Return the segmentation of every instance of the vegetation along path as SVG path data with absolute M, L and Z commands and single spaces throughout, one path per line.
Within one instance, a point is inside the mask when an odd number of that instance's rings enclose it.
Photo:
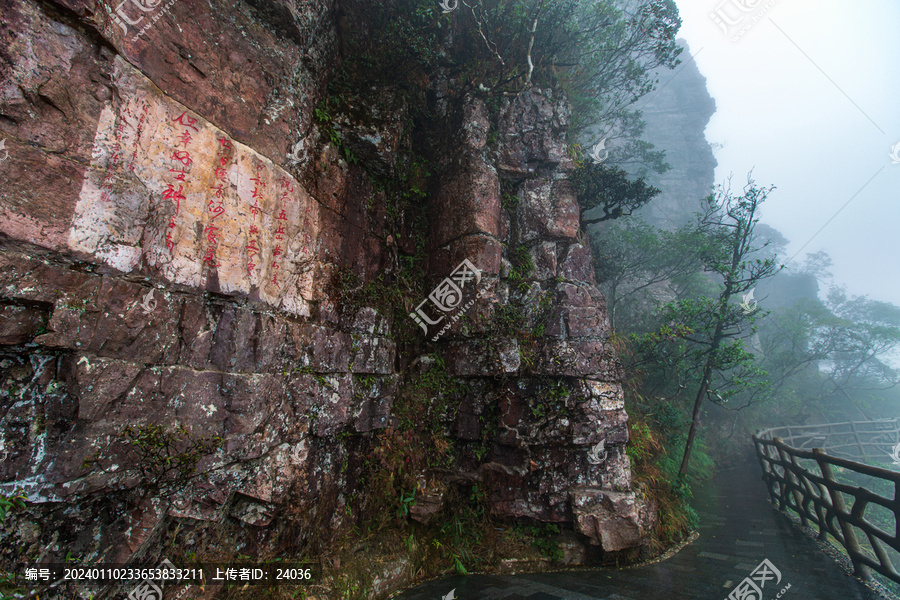
M 819 550 L 815 542 L 801 532 L 783 515 L 769 505 L 757 462 L 749 459 L 737 467 L 721 472 L 695 492 L 695 506 L 702 522 L 699 538 L 670 559 L 650 565 L 620 570 L 589 570 L 509 576 L 481 575 L 449 577 L 424 584 L 398 595 L 397 600 L 442 600 L 453 590 L 456 600 L 728 600 L 732 598 L 739 600 L 860 600 L 881 597 L 848 574 L 832 559 Z M 755 581 L 763 580 L 762 597 L 744 581 L 756 572 Z M 758 570 L 765 559 L 780 573 L 780 582 L 772 569 Z

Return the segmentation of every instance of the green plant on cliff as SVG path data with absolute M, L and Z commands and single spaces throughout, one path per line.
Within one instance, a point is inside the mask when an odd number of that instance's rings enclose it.
M 656 71 L 677 67 L 682 50 L 675 41 L 681 22 L 674 0 L 640 0 L 624 3 L 613 0 L 473 0 L 462 4 L 458 17 L 465 25 L 454 32 L 458 51 L 453 57 L 462 62 L 461 51 L 465 49 L 467 60 L 480 66 L 478 75 L 472 77 L 473 85 L 483 85 L 493 93 L 518 93 L 531 84 L 563 87 L 573 108 L 570 137 L 588 139 L 601 126 L 600 135 L 610 141 L 618 140 L 612 159 L 616 164 L 639 163 L 661 172 L 667 169 L 662 155 L 640 139 L 645 124 L 634 104 L 657 87 Z
M 314 110 L 313 117 L 320 130 L 328 140 L 341 154 L 348 164 L 357 164 L 358 162 L 351 150 L 345 143 L 333 124 L 334 119 L 332 112 L 340 100 L 330 97 L 326 97 Z
M 676 474 L 678 465 L 674 459 L 680 448 L 677 435 L 668 443 L 665 434 L 666 426 L 655 421 L 660 415 L 654 415 L 646 402 L 632 401 L 628 406 L 630 437 L 626 451 L 631 460 L 636 487 L 652 498 L 658 508 L 659 517 L 651 537 L 651 543 L 655 551 L 661 551 L 674 541 L 680 540 L 699 526 L 698 518 L 689 503 L 691 497 L 690 486 L 683 482 L 679 486 Z M 707 459 L 705 453 L 698 453 L 702 459 Z
M 7 517 L 15 510 L 20 510 L 25 508 L 26 497 L 22 493 L 18 492 L 10 496 L 4 494 L 0 494 L 0 525 L 4 524 Z M 23 591 L 15 586 L 16 578 L 14 574 L 10 573 L 0 573 L 0 600 L 11 600 L 20 596 Z
M 547 326 L 552 315 L 554 304 L 554 292 L 547 290 L 541 293 L 537 308 L 534 317 L 534 322 L 533 333 L 536 338 L 544 338 Z
M 399 420 L 401 429 L 416 429 L 428 434 L 438 434 L 443 432 L 444 421 L 453 399 L 465 392 L 465 387 L 448 372 L 444 359 L 436 355 L 428 355 L 419 359 L 428 362 L 422 373 L 410 381 L 408 386 L 403 390 L 394 406 L 394 413 Z
M 572 174 L 572 180 L 575 186 L 581 212 L 581 221 L 583 225 L 594 225 L 601 222 L 628 216 L 655 198 L 661 191 L 645 182 L 643 177 L 632 180 L 624 170 L 588 161 L 582 161 Z M 603 214 L 595 213 L 594 210 L 600 210 Z M 587 216 L 592 212 L 594 216 Z
M 645 125 L 634 104 L 657 87 L 656 70 L 676 67 L 682 50 L 675 41 L 681 22 L 674 0 L 638 0 L 624 4 L 613 0 L 476 0 L 460 2 L 459 10 L 444 15 L 433 0 L 396 0 L 385 2 L 342 0 L 347 23 L 342 32 L 344 59 L 332 86 L 333 94 L 369 94 L 372 85 L 382 86 L 387 82 L 405 97 L 411 116 L 432 117 L 425 92 L 442 69 L 453 78 L 447 90 L 450 100 L 472 92 L 483 95 L 492 115 L 500 114 L 503 99 L 520 93 L 533 85 L 548 88 L 562 88 L 573 107 L 570 138 L 594 138 L 598 125 L 604 127 L 600 135 L 616 143 L 611 161 L 615 164 L 641 164 L 659 172 L 667 170 L 662 154 L 640 139 Z M 496 139 L 496 130 L 489 132 L 492 144 Z
M 18 600 L 16 599 L 27 597 L 28 592 L 22 588 L 16 586 L 17 579 L 15 573 L 0 573 L 0 600 Z
M 412 549 L 413 565 L 427 572 L 436 573 L 453 571 L 463 576 L 476 569 L 483 569 L 496 563 L 498 535 L 486 508 L 486 495 L 482 485 L 476 483 L 451 486 L 445 493 L 444 506 L 428 525 L 414 524 L 408 544 Z
M 629 440 L 625 450 L 631 461 L 635 489 L 639 490 L 657 505 L 659 516 L 651 536 L 651 549 L 656 552 L 663 551 L 674 542 L 680 541 L 699 525 L 696 514 L 690 506 L 690 486 L 685 482 L 679 483 L 677 479 L 677 458 L 683 446 L 683 434 L 689 420 L 679 407 L 655 397 L 644 395 L 647 374 L 639 369 L 631 368 L 626 371 L 625 389 L 626 409 L 629 416 Z M 633 366 L 635 362 L 634 353 L 635 349 L 628 337 L 613 334 L 609 339 L 621 361 Z M 711 463 L 701 446 L 697 457 L 704 468 Z M 698 475 L 706 476 L 711 472 L 703 470 Z
M 128 425 L 108 443 L 105 449 L 98 450 L 95 455 L 84 460 L 84 468 L 96 467 L 106 472 L 120 472 L 119 467 L 125 464 L 124 474 L 137 477 L 136 488 L 143 497 L 156 494 L 163 495 L 182 489 L 195 475 L 199 462 L 212 454 L 221 446 L 224 440 L 219 437 L 204 438 L 194 435 L 183 425 L 173 428 L 167 428 L 161 425 L 150 424 L 136 426 Z
M 522 307 L 507 303 L 499 305 L 494 308 L 492 326 L 492 332 L 501 337 L 515 337 L 519 335 L 526 322 Z
M 529 541 L 534 548 L 538 550 L 543 557 L 549 559 L 554 562 L 560 561 L 563 557 L 563 553 L 560 548 L 556 538 L 561 532 L 559 526 L 548 523 L 530 525 L 518 524 L 515 531 Z
M 394 403 L 393 413 L 397 420 L 397 427 L 391 427 L 379 434 L 370 457 L 366 462 L 366 488 L 364 518 L 369 529 L 381 529 L 395 518 L 403 524 L 415 502 L 415 491 L 420 488 L 419 475 L 429 469 L 448 468 L 453 448 L 444 433 L 444 423 L 452 401 L 465 390 L 448 372 L 442 357 L 426 356 L 419 360 L 425 365 L 417 377 L 408 379 L 410 383 L 400 393 Z
M 5 524 L 7 517 L 11 515 L 14 511 L 25 509 L 27 497 L 20 491 L 16 491 L 11 496 L 0 493 L 0 525 Z M 0 600 L 11 600 L 26 597 L 27 592 L 21 588 L 16 586 L 16 577 L 14 573 L 0 572 Z
M 533 275 L 536 268 L 528 248 L 523 245 L 519 245 L 510 255 L 512 266 L 509 277 L 509 281 L 510 285 L 520 292 L 525 292 L 528 286 L 528 281 Z
M 18 492 L 10 496 L 0 494 L 0 524 L 4 523 L 8 515 L 16 509 L 20 510 L 25 508 L 25 502 L 27 499 L 23 493 Z
M 343 0 L 348 19 L 344 34 L 345 48 L 345 74 L 338 84 L 348 84 L 353 78 L 379 82 L 389 81 L 402 88 L 417 86 L 422 75 L 434 67 L 440 58 L 440 12 L 433 3 L 427 0 L 394 0 L 390 2 L 366 2 L 362 0 Z

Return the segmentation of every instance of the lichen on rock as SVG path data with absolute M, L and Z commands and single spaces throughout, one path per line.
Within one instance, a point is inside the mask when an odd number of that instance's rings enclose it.
M 21 521 L 2 558 L 6 566 L 49 558 L 123 563 L 156 556 L 166 535 L 213 540 L 204 523 L 232 542 L 231 555 L 246 554 L 244 535 L 261 558 L 275 556 L 285 548 L 318 547 L 352 529 L 373 505 L 376 458 L 411 482 L 393 511 L 427 525 L 443 517 L 457 488 L 466 488 L 491 518 L 562 524 L 609 553 L 645 544 L 652 519 L 631 487 L 621 369 L 609 340 L 609 317 L 594 281 L 590 250 L 580 241 L 578 204 L 567 175 L 573 166 L 566 149 L 569 104 L 557 88 L 536 86 L 489 103 L 477 92 L 451 93 L 454 74 L 443 71 L 422 82 L 419 96 L 432 104 L 431 123 L 414 125 L 411 103 L 389 85 L 355 91 L 371 104 L 355 114 L 316 115 L 341 58 L 329 2 L 284 5 L 284 28 L 253 3 L 212 7 L 177 2 L 138 38 L 122 34 L 101 3 L 60 1 L 57 12 L 43 12 L 33 0 L 9 0 L 2 37 L 11 66 L 0 71 L 0 129 L 11 158 L 0 166 L 0 329 L 0 490 L 25 490 L 34 519 Z M 185 440 L 220 439 L 198 456 L 182 486 L 150 493 L 140 478 L 143 455 L 126 445 L 128 426 L 183 432 L 163 460 L 185 452 Z M 465 260 L 479 271 L 456 303 L 465 309 L 423 332 L 410 316 Z M 382 593 L 401 585 L 410 573 L 402 559 L 377 578 Z M 387 446 L 418 448 L 399 468 Z M 587 557 L 568 536 L 566 556 Z M 604 461 L 591 460 L 591 451 L 603 441 Z M 518 200 L 513 208 L 504 201 L 501 189 Z

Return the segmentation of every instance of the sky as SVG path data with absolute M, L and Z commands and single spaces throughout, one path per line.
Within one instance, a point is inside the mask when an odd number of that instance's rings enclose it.
M 731 173 L 742 188 L 751 169 L 757 184 L 777 186 L 764 206 L 762 221 L 780 230 L 788 240 L 789 269 L 801 267 L 807 253 L 824 251 L 832 255 L 834 283 L 846 286 L 849 293 L 900 304 L 900 164 L 893 164 L 891 150 L 900 143 L 900 2 L 896 0 L 676 0 L 684 24 L 679 35 L 688 41 L 692 57 L 683 55 L 683 61 L 695 60 L 718 106 L 705 134 L 716 147 L 716 181 L 721 184 Z

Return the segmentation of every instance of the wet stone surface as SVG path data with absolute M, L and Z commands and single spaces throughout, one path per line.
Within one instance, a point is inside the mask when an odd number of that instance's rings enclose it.
M 695 492 L 695 507 L 701 519 L 700 538 L 669 560 L 637 568 L 618 570 L 588 570 L 527 575 L 451 577 L 427 583 L 396 596 L 397 600 L 439 600 L 455 589 L 455 599 L 464 600 L 724 600 L 767 558 L 781 573 L 781 582 L 768 581 L 763 588 L 763 600 L 772 600 L 790 584 L 781 597 L 786 600 L 874 600 L 881 597 L 849 575 L 835 562 L 820 551 L 815 543 L 790 523 L 789 519 L 775 511 L 767 501 L 766 491 L 755 462 L 749 461 L 735 469 L 721 473 Z

